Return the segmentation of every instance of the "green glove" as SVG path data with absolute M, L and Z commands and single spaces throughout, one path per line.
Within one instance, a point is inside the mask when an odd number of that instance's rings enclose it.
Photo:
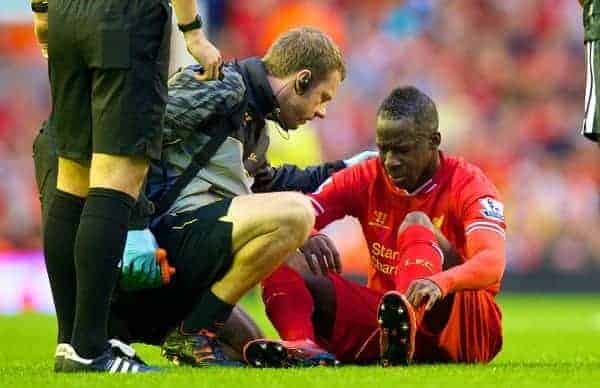
M 124 252 L 124 256 L 121 262 L 121 273 L 119 285 L 122 290 L 127 291 L 135 291 L 161 287 L 163 283 L 161 276 L 161 268 L 156 258 L 156 254 L 158 249 L 158 245 L 153 235 L 148 228 L 143 230 L 133 230 L 128 232 Z

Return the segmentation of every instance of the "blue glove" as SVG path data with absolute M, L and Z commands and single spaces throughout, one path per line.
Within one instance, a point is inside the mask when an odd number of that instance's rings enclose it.
M 346 167 L 349 167 L 362 162 L 369 159 L 379 156 L 379 153 L 376 151 L 364 151 L 362 152 L 342 161 L 345 163 Z
M 128 232 L 123 258 L 121 262 L 121 274 L 119 284 L 121 289 L 127 291 L 134 291 L 159 287 L 163 284 L 161 276 L 161 268 L 156 258 L 158 245 L 152 233 L 148 228 L 143 230 L 133 230 Z

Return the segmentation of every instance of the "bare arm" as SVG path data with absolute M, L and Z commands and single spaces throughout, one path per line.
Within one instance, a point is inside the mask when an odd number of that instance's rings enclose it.
M 202 29 L 198 28 L 185 32 L 184 37 L 188 51 L 194 58 L 199 63 L 204 67 L 204 74 L 201 76 L 202 80 L 213 80 L 219 77 L 222 60 L 220 52 L 206 37 Z M 183 25 L 193 22 L 198 12 L 197 4 L 195 0 L 172 0 L 174 10 L 178 24 Z
M 47 59 L 48 55 L 47 51 L 48 45 L 47 41 L 48 37 L 48 12 L 33 12 L 34 28 L 34 32 L 37 40 L 42 52 L 42 56 Z M 36 0 L 38 1 L 32 1 L 31 4 L 41 3 L 42 1 Z

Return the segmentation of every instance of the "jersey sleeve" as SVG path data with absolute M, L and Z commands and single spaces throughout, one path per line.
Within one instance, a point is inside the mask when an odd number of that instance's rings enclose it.
M 461 190 L 456 196 L 457 211 L 464 229 L 465 239 L 465 262 L 459 265 L 434 275 L 429 278 L 439 285 L 444 295 L 463 290 L 472 290 L 485 289 L 498 284 L 502 277 L 505 267 L 505 228 L 504 207 L 494 186 L 484 176 L 476 176 L 472 179 L 467 180 L 460 185 Z
M 457 211 L 464 229 L 465 238 L 468 239 L 469 235 L 478 230 L 485 230 L 497 233 L 504 239 L 506 226 L 504 212 L 504 206 L 494 185 L 486 178 L 482 176 L 477 176 L 465 182 L 461 191 L 457 197 Z
M 347 215 L 357 217 L 360 211 L 361 193 L 365 191 L 365 185 L 361 184 L 360 179 L 360 172 L 357 166 L 342 170 L 334 174 L 325 181 L 314 193 L 310 194 L 316 217 L 315 228 L 320 229 L 333 221 L 341 218 Z

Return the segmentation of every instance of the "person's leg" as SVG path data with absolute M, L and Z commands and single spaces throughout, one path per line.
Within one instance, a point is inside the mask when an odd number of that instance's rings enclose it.
M 405 218 L 399 229 L 397 240 L 397 248 L 399 256 L 395 281 L 397 291 L 405 293 L 413 280 L 426 277 L 452 267 L 458 263 L 458 254 L 438 228 L 434 226 L 428 216 L 422 212 L 410 212 Z
M 44 134 L 38 140 L 36 154 L 36 169 L 48 170 L 46 179 L 39 182 L 43 203 L 44 226 L 43 231 L 43 249 L 58 321 L 58 343 L 69 343 L 71 339 L 75 310 L 76 288 L 73 248 L 76 234 L 89 183 L 89 171 L 88 166 L 91 152 L 90 91 L 90 76 L 76 47 L 73 28 L 77 24 L 73 9 L 68 8 L 64 1 L 58 0 L 49 4 L 49 17 L 54 27 L 49 32 L 49 74 L 52 97 L 52 113 Z
M 304 348 L 306 354 L 316 354 L 315 348 L 321 352 L 329 352 L 342 362 L 363 364 L 377 362 L 379 355 L 377 316 L 377 305 L 382 294 L 347 280 L 335 274 L 324 276 L 315 275 L 310 272 L 302 255 L 293 254 L 288 262 L 263 281 L 263 298 L 269 318 L 284 341 L 267 341 L 275 345 L 279 344 L 286 348 L 290 346 Z M 295 357 L 293 351 L 288 350 L 288 355 L 301 359 L 299 355 Z M 307 341 L 315 341 L 316 346 Z M 259 353 L 255 358 L 261 357 Z
M 59 237 L 51 236 L 49 243 L 44 244 L 46 248 L 45 260 L 57 316 L 58 328 L 58 343 L 69 343 L 71 338 L 73 320 L 75 308 L 75 271 L 72 252 L 73 242 L 83 205 L 83 198 L 63 192 L 61 192 L 50 222 L 50 229 L 62 231 Z M 42 209 L 42 235 L 44 235 L 50 209 L 55 198 L 58 166 L 58 159 L 52 137 L 49 135 L 47 126 L 45 123 L 43 128 L 35 139 L 33 150 L 33 156 L 36 175 L 36 181 Z M 66 238 L 60 242 L 60 237 Z M 83 183 L 87 181 L 84 176 Z
M 229 314 L 232 308 L 246 292 L 256 285 L 279 265 L 291 253 L 301 246 L 306 239 L 314 222 L 314 214 L 308 197 L 295 193 L 274 193 L 272 194 L 259 194 L 234 198 L 225 216 L 221 217 L 221 221 L 232 225 L 231 236 L 231 253 L 233 257 L 231 267 L 224 276 L 212 285 L 209 292 L 204 295 L 190 315 L 183 323 L 183 331 L 188 332 L 196 332 L 202 329 L 217 331 Z
M 75 263 L 77 275 L 77 303 L 72 343 L 80 356 L 87 358 L 97 356 L 106 347 L 109 301 L 117 279 L 117 264 L 122 256 L 131 210 L 138 196 L 147 171 L 149 158 L 159 158 L 162 133 L 162 120 L 166 98 L 166 74 L 168 63 L 168 42 L 170 11 L 164 2 L 141 0 L 126 2 L 113 0 L 100 2 L 86 2 L 86 16 L 93 14 L 95 19 L 103 21 L 91 39 L 81 44 L 92 78 L 91 84 L 93 152 L 90 171 L 90 188 L 78 230 L 75 245 Z
M 147 167 L 147 160 L 124 157 L 93 154 L 90 181 L 90 187 L 81 218 L 74 245 L 76 275 L 77 279 L 77 294 L 75 320 L 73 329 L 72 344 L 81 357 L 92 358 L 101 353 L 107 347 L 107 324 L 110 298 L 116 283 L 118 272 L 117 265 L 123 253 L 130 213 L 142 183 Z
M 498 354 L 502 346 L 501 312 L 490 293 L 484 290 L 478 291 L 463 291 L 449 295 L 424 314 L 417 333 L 415 361 L 420 362 L 488 363 Z
M 266 313 L 279 335 L 281 339 L 289 341 L 304 340 L 316 341 L 315 329 L 313 325 L 313 315 L 315 311 L 315 305 L 313 297 L 305 280 L 298 272 L 284 263 L 274 272 L 262 281 L 262 296 Z
M 48 209 L 44 227 L 44 255 L 56 311 L 58 324 L 58 343 L 70 343 L 72 335 L 75 312 L 76 288 L 76 276 L 73 249 L 85 200 L 88 169 L 61 157 L 58 168 L 58 188 L 46 188 L 53 191 L 53 198 Z M 65 184 L 65 175 L 69 176 Z
M 168 287 L 132 292 L 116 292 L 111 307 L 108 335 L 110 339 L 117 339 L 127 344 L 138 343 L 161 346 L 168 332 L 174 327 L 178 326 L 197 301 L 187 290 L 180 288 L 175 283 Z M 223 345 L 223 350 L 230 359 L 237 360 L 243 360 L 242 352 L 245 344 L 255 339 L 263 337 L 263 333 L 251 317 L 239 306 L 235 306 L 230 316 L 220 334 L 220 339 Z
M 253 340 L 264 337 L 263 333 L 251 316 L 242 308 L 236 304 L 218 337 L 223 345 L 223 349 L 226 355 L 232 360 L 243 361 L 243 349 L 246 344 Z
M 449 295 L 435 304 L 430 311 L 425 312 L 422 307 L 415 312 L 415 341 L 415 362 L 485 362 L 491 360 L 500 349 L 501 339 L 499 310 L 489 293 L 485 291 L 467 291 Z M 459 255 L 438 228 L 434 226 L 427 215 L 421 212 L 413 212 L 408 214 L 399 230 L 398 245 L 401 260 L 397 276 L 397 290 L 404 292 L 412 281 L 451 268 L 459 263 Z M 485 322 L 482 325 L 475 322 Z
M 277 267 L 286 257 L 304 242 L 314 222 L 313 210 L 309 200 L 300 193 L 282 193 L 250 195 L 217 202 L 194 211 L 167 217 L 155 228 L 158 242 L 169 251 L 176 269 L 178 282 L 191 294 L 198 295 L 198 290 L 203 291 L 179 327 L 169 333 L 163 346 L 164 356 L 171 360 L 199 366 L 210 364 L 228 364 L 228 360 L 221 355 L 221 346 L 217 338 L 237 301 L 250 289 Z M 193 349 L 213 349 L 199 352 Z
M 397 250 L 399 254 L 397 262 L 397 271 L 394 278 L 395 288 L 384 295 L 380 302 L 378 316 L 378 320 L 381 330 L 381 361 L 383 366 L 404 365 L 412 362 L 415 351 L 416 338 L 420 316 L 409 301 L 410 295 L 406 295 L 412 283 L 416 280 L 426 278 L 442 271 L 446 256 L 454 263 L 457 258 L 456 253 L 438 228 L 434 226 L 428 216 L 422 212 L 410 212 L 405 218 L 400 226 L 397 237 Z

